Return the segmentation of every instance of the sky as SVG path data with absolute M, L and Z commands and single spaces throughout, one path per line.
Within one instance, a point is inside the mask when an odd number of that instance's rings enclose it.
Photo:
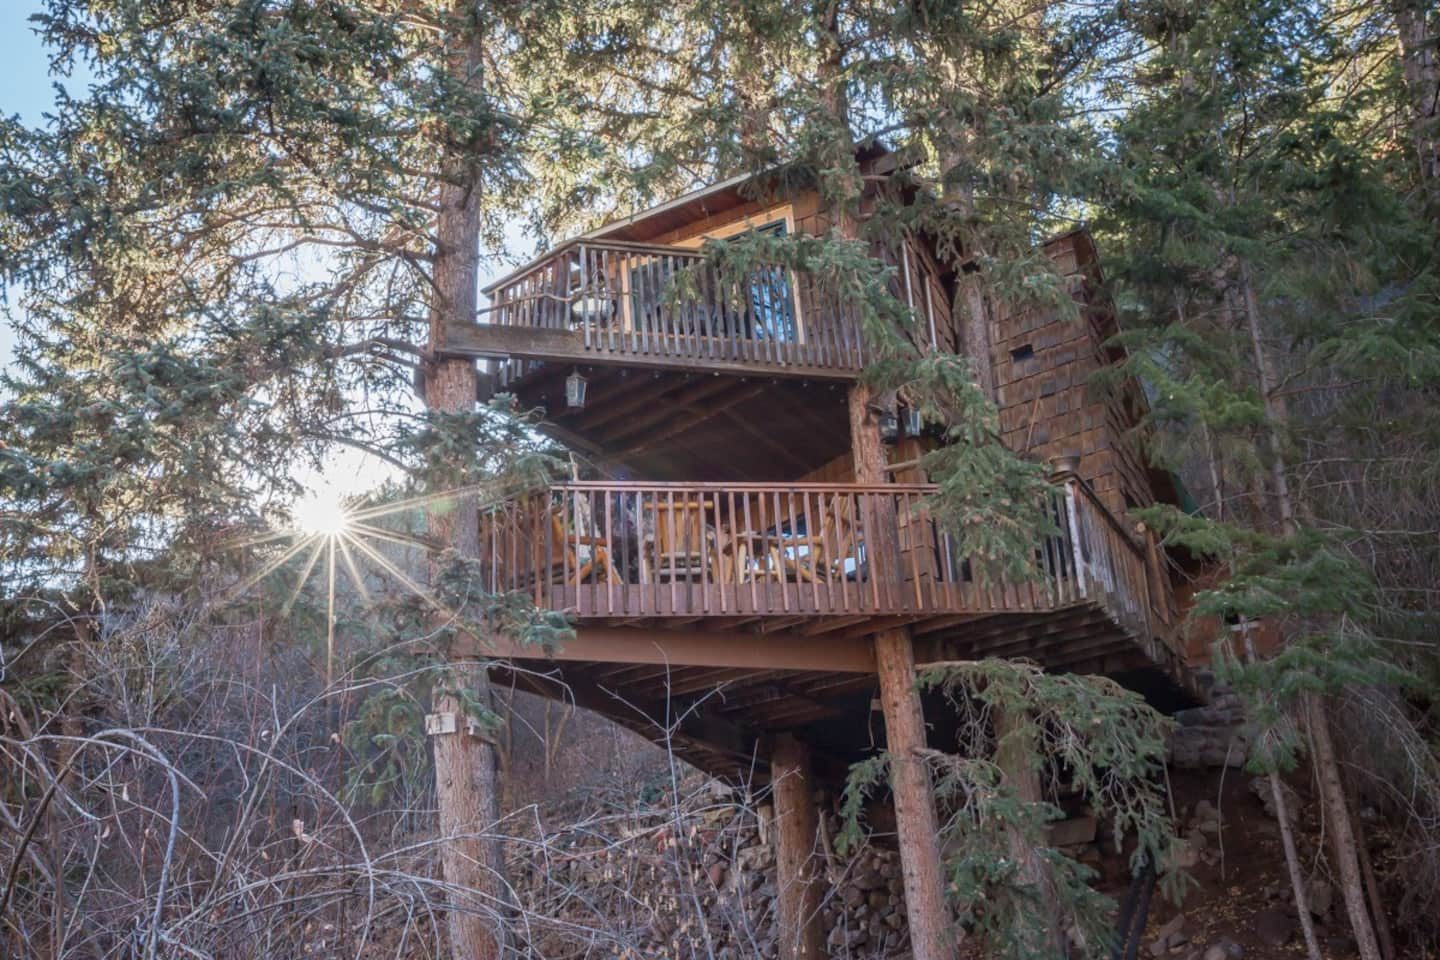
M 41 9 L 40 0 L 0 0 L 0 63 L 4 63 L 5 81 L 0 86 L 0 116 L 17 116 L 28 125 L 39 125 L 54 102 L 54 83 L 58 80 L 71 89 L 80 89 L 84 82 L 83 78 L 53 78 L 49 74 L 48 55 L 27 17 Z M 13 336 L 8 324 L 0 323 L 0 360 L 8 364 L 13 346 Z

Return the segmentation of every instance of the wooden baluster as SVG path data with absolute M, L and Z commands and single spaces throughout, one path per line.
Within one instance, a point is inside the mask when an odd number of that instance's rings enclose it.
M 846 612 L 851 612 L 848 585 L 848 570 L 852 560 L 857 579 L 857 590 L 860 576 L 860 560 L 857 540 L 852 529 L 851 542 L 847 545 L 845 539 L 845 532 L 842 526 L 842 515 L 850 516 L 852 525 L 856 510 L 853 495 L 845 492 L 835 491 L 831 493 L 832 505 L 832 518 L 838 565 L 836 576 L 839 586 L 842 609 Z
M 690 264 L 695 277 L 701 312 L 705 320 L 708 336 L 703 356 L 714 359 L 723 358 L 724 328 L 723 312 L 720 311 L 711 276 L 712 272 L 702 259 L 698 257 Z
M 651 255 L 642 255 L 643 268 L 640 272 L 645 291 L 643 301 L 647 306 L 644 312 L 646 325 L 650 335 L 651 353 L 655 355 L 669 354 L 669 345 L 663 328 L 660 323 L 658 296 L 655 290 L 658 278 L 655 273 L 657 261 Z
M 608 487 L 600 492 L 603 499 L 605 514 L 603 545 L 594 548 L 598 551 L 603 549 L 605 553 L 606 613 L 612 615 L 616 612 L 615 597 L 614 555 L 613 552 L 614 540 L 613 505 L 618 498 L 612 495 Z
M 752 613 L 760 613 L 757 582 L 763 567 L 763 562 L 755 552 L 754 526 L 751 514 L 751 496 L 747 494 L 742 497 L 744 516 L 744 531 L 746 542 L 747 554 L 751 562 L 756 564 L 756 568 L 750 578 L 750 588 Z M 737 581 L 737 591 L 740 585 Z
M 878 611 L 881 606 L 876 560 L 873 554 L 870 521 L 873 517 L 873 494 L 869 492 L 856 492 L 856 514 L 854 519 L 859 533 L 857 540 L 857 597 L 860 611 L 865 608 L 866 585 L 869 587 L 871 610 Z M 858 561 L 861 554 L 860 545 L 863 545 L 864 562 L 862 566 Z
M 791 596 L 787 547 L 782 518 L 784 514 L 782 510 L 779 490 L 772 492 L 773 502 L 773 528 L 775 532 L 776 547 L 779 558 L 781 585 L 782 609 L 788 613 L 791 609 Z M 792 523 L 789 536 L 794 537 L 794 528 Z

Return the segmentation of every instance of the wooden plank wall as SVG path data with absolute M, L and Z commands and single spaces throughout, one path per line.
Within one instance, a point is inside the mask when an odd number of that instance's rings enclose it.
M 1064 274 L 1073 279 L 1074 295 L 1087 303 L 1082 323 L 1070 323 L 1052 314 L 1027 309 L 999 315 L 991 322 L 991 346 L 1003 438 L 1012 449 L 1034 459 L 1080 454 L 1080 475 L 1089 482 L 1107 508 L 1121 517 L 1129 506 L 1145 506 L 1154 500 L 1142 461 L 1129 434 L 1136 421 L 1123 397 L 1102 397 L 1086 380 L 1109 359 L 1102 345 L 1114 323 L 1105 306 L 1092 297 L 1086 277 L 1093 268 L 1093 252 L 1082 235 L 1071 235 L 1052 242 L 1047 249 Z

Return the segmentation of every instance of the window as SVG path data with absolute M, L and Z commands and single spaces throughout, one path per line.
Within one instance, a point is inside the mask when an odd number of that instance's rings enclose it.
M 754 339 L 792 342 L 798 338 L 793 295 L 788 270 L 779 266 L 761 267 L 751 279 L 750 296 Z M 745 233 L 769 233 L 779 236 L 786 234 L 786 223 L 782 220 L 757 227 Z
M 751 280 L 747 326 L 739 332 L 748 339 L 778 342 L 803 342 L 805 338 L 803 320 L 799 315 L 795 293 L 789 271 L 775 265 L 758 269 Z M 783 236 L 794 232 L 792 208 L 788 205 L 781 205 L 676 242 L 678 246 L 697 248 L 709 239 L 728 239 L 760 232 Z

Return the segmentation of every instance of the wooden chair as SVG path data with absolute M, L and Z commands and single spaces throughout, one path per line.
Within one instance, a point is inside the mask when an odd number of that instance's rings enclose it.
M 653 583 L 680 580 L 702 580 L 708 564 L 712 580 L 720 573 L 713 529 L 707 520 L 707 513 L 714 509 L 714 501 L 690 499 L 672 500 L 658 498 L 643 503 L 641 565 L 641 583 Z
M 608 539 L 601 535 L 591 515 L 587 501 L 582 498 L 573 500 L 573 516 L 567 530 L 564 503 L 553 505 L 550 512 L 551 542 L 557 548 L 552 551 L 550 575 L 552 582 L 562 582 L 566 568 L 570 571 L 570 586 L 577 586 L 588 581 L 614 581 L 616 577 Z
M 853 560 L 860 564 L 860 541 L 855 517 L 856 501 L 854 497 L 838 495 L 832 497 L 821 512 L 820 529 L 789 537 L 771 546 L 772 570 L 785 572 L 786 576 L 812 583 L 824 583 L 847 577 L 852 572 L 846 570 L 846 562 Z

